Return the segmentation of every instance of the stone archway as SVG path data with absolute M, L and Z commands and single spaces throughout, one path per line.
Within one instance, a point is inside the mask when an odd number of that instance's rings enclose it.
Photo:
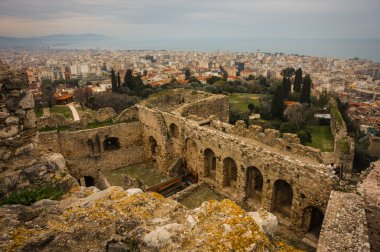
M 251 166 L 247 168 L 246 177 L 246 196 L 247 202 L 248 204 L 254 206 L 257 210 L 261 205 L 262 200 L 263 182 L 263 176 L 259 169 Z
M 228 157 L 223 160 L 223 187 L 234 187 L 236 186 L 237 178 L 237 167 L 236 163 L 232 158 Z
M 293 197 L 293 190 L 290 184 L 284 180 L 280 179 L 275 181 L 274 186 L 272 200 L 272 212 L 277 213 L 285 217 L 290 217 Z
M 211 149 L 207 148 L 204 152 L 204 168 L 205 176 L 214 180 L 216 179 L 216 158 L 215 154 Z
M 318 241 L 323 222 L 324 218 L 324 213 L 323 215 L 322 211 L 315 207 L 311 206 L 310 206 L 306 208 L 305 207 L 303 214 L 302 227 L 306 232 L 306 236 L 310 239 L 315 241 L 316 242 Z

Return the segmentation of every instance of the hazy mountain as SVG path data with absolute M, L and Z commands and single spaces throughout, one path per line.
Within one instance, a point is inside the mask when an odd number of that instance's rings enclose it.
M 37 47 L 60 46 L 88 42 L 95 41 L 99 41 L 108 39 L 109 37 L 103 35 L 93 34 L 81 34 L 77 35 L 67 34 L 56 34 L 52 35 L 24 38 L 12 37 L 0 36 L 0 48 L 6 48 L 29 47 Z

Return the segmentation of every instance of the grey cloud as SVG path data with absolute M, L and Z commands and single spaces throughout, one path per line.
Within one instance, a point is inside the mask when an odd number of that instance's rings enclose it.
M 61 24 L 63 20 L 67 20 L 68 25 L 80 18 L 97 21 L 102 19 L 105 23 L 101 27 L 109 26 L 108 33 L 117 33 L 111 30 L 113 26 L 120 28 L 124 27 L 124 32 L 134 32 L 139 29 L 139 34 L 143 33 L 142 28 L 148 33 L 157 34 L 157 31 L 165 31 L 170 34 L 178 35 L 191 34 L 200 34 L 204 36 L 213 36 L 233 34 L 234 36 L 247 37 L 274 37 L 278 36 L 299 37 L 326 37 L 330 36 L 347 37 L 357 37 L 361 36 L 374 37 L 380 37 L 380 2 L 376 0 L 237 0 L 99 0 L 68 0 L 62 1 L 30 0 L 0 0 L 0 18 L 22 20 L 31 24 L 45 22 Z M 0 26 L 0 34 L 7 29 Z M 66 26 L 61 29 L 68 29 Z

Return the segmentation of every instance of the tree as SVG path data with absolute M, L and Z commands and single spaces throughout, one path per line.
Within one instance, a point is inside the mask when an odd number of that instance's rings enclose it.
M 300 96 L 300 102 L 303 103 L 310 103 L 311 99 L 310 100 L 311 90 L 312 81 L 310 75 L 306 75 L 303 81 L 303 83 Z
M 117 81 L 118 90 L 120 91 L 122 86 L 121 87 L 121 83 L 120 72 L 118 72 Z
M 249 103 L 248 105 L 248 109 L 249 109 L 251 115 L 254 111 L 255 107 L 253 103 Z
M 282 85 L 283 91 L 283 95 L 285 99 L 289 98 L 289 97 L 291 90 L 291 83 L 290 79 L 284 76 L 283 75 Z
M 273 117 L 278 119 L 282 120 L 285 107 L 284 103 L 284 99 L 283 90 L 282 86 L 278 86 L 272 98 L 271 110 L 272 114 Z
M 128 89 L 133 89 L 133 83 L 134 85 L 133 78 L 133 73 L 131 69 L 128 69 L 126 72 L 125 76 L 124 77 L 124 86 L 130 88 Z
M 304 145 L 308 143 L 311 143 L 312 141 L 312 136 L 310 132 L 306 130 L 300 130 L 297 134 L 298 138 L 300 139 L 300 143 Z
M 191 76 L 191 73 L 189 69 L 187 67 L 185 70 L 185 80 L 189 80 Z
M 142 91 L 145 85 L 144 84 L 141 78 L 141 75 L 139 74 L 133 78 L 133 89 L 130 90 L 132 90 L 140 97 L 142 97 Z
M 287 120 L 288 121 L 297 124 L 299 128 L 301 128 L 310 123 L 314 120 L 315 109 L 313 107 L 309 106 L 306 104 L 296 104 L 288 106 L 287 107 L 284 112 L 284 115 Z
M 42 82 L 41 87 L 42 85 L 42 98 L 44 103 L 47 104 L 48 107 L 51 108 L 56 104 L 55 95 L 54 97 L 55 90 L 51 81 L 47 79 L 43 79 Z
M 112 92 L 117 92 L 118 90 L 117 85 L 117 81 L 115 73 L 115 72 L 112 68 L 111 73 L 111 78 L 112 88 Z
M 295 73 L 294 86 L 294 92 L 300 93 L 301 92 L 302 78 L 303 78 L 302 76 L 303 72 L 302 74 L 302 69 L 300 68 L 298 69 L 297 69 Z
M 92 101 L 92 106 L 96 109 L 111 107 L 118 113 L 122 112 L 125 109 L 133 105 L 139 100 L 135 97 L 128 96 L 124 94 L 110 93 L 104 93 L 102 94 L 95 95 Z
M 79 103 L 80 103 L 82 110 L 84 110 L 84 105 L 89 103 L 90 99 L 90 97 L 92 97 L 93 92 L 91 87 L 86 86 L 84 87 L 79 88 L 74 91 L 74 100 Z
M 292 67 L 287 67 L 287 68 L 282 70 L 281 75 L 287 78 L 291 78 L 295 73 L 295 69 Z
M 217 76 L 212 76 L 211 78 L 207 79 L 207 81 L 206 82 L 211 85 L 218 81 L 222 79 L 223 78 L 221 78 Z

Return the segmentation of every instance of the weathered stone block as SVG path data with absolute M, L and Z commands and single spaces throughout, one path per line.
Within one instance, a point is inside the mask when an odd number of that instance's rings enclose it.
M 32 93 L 30 91 L 26 91 L 25 95 L 21 100 L 19 104 L 21 108 L 25 110 L 26 109 L 30 109 L 34 108 L 35 104 Z
M 19 131 L 18 127 L 19 126 L 14 125 L 10 126 L 0 130 L 0 138 L 4 139 L 5 138 L 9 138 L 14 136 L 17 135 Z
M 27 110 L 25 117 L 24 124 L 24 128 L 27 129 L 31 129 L 36 127 L 37 123 L 37 119 L 34 111 L 32 110 Z
M 14 116 L 9 116 L 11 117 L 8 117 L 5 121 L 6 124 L 9 125 L 17 125 L 19 122 L 19 118 Z

